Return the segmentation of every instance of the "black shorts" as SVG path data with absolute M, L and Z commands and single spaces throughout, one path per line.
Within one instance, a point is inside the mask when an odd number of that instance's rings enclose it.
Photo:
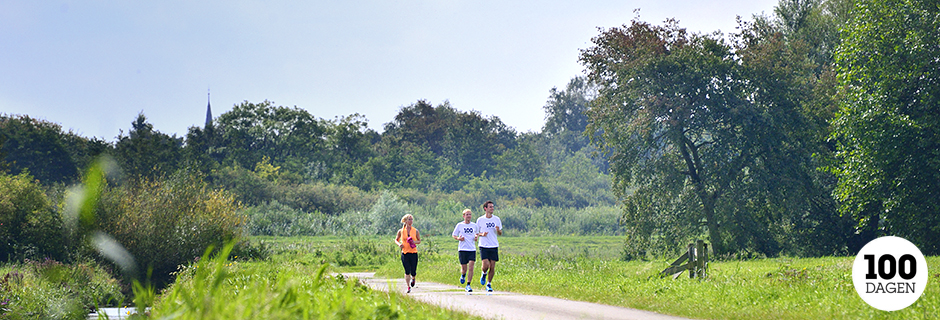
M 480 247 L 480 256 L 482 260 L 500 261 L 499 260 L 498 251 L 498 247 L 492 248 L 490 248 Z
M 458 251 L 458 255 L 460 264 L 463 265 L 468 264 L 469 261 L 475 261 L 476 259 L 476 251 Z
M 401 258 L 402 264 L 404 268 L 405 274 L 408 275 L 416 276 L 416 271 L 418 260 L 418 253 L 402 253 Z

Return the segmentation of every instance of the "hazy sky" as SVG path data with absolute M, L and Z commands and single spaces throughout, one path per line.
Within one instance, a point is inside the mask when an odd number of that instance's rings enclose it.
M 304 108 L 315 116 L 326 119 L 356 113 L 364 115 L 378 132 L 403 107 L 423 98 L 436 105 L 448 100 L 459 111 L 479 110 L 485 116 L 495 115 L 519 132 L 540 131 L 545 119 L 543 108 L 552 87 L 563 88 L 571 78 L 584 72 L 578 61 L 579 50 L 589 47 L 598 29 L 625 25 L 639 13 L 640 19 L 659 25 L 667 18 L 678 18 L 680 26 L 695 32 L 735 32 L 737 15 L 751 21 L 754 14 L 771 14 L 776 0 L 476 1 L 116 1 L 0 0 L 0 114 L 23 114 L 57 123 L 85 137 L 97 136 L 112 142 L 122 129 L 126 133 L 138 113 L 143 112 L 158 131 L 184 136 L 189 126 L 203 126 L 209 90 L 215 118 L 241 102 L 273 101 L 277 105 Z

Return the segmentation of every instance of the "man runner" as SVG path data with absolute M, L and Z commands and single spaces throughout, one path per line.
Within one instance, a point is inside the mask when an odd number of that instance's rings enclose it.
M 500 218 L 492 214 L 496 205 L 491 201 L 486 201 L 483 206 L 485 215 L 478 218 L 477 224 L 480 229 L 479 240 L 480 255 L 482 262 L 482 276 L 480 280 L 482 286 L 484 284 L 488 293 L 493 291 L 491 284 L 495 271 L 496 262 L 499 261 L 498 252 L 498 241 L 497 236 L 502 234 L 502 226 Z
M 462 273 L 459 280 L 460 284 L 466 283 L 466 292 L 472 292 L 471 284 L 466 279 L 472 279 L 474 265 L 476 258 L 476 242 L 479 232 L 479 228 L 476 223 L 471 221 L 473 212 L 469 209 L 465 209 L 462 214 L 463 216 L 463 221 L 457 224 L 452 233 L 453 238 L 458 241 L 458 257 Z

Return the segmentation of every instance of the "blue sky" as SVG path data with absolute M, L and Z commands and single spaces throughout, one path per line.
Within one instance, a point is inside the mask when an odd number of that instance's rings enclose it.
M 754 14 L 771 14 L 776 0 L 507 1 L 224 1 L 68 1 L 0 0 L 0 113 L 28 115 L 56 123 L 83 136 L 113 141 L 121 129 L 126 133 L 138 113 L 143 112 L 158 131 L 183 136 L 189 127 L 204 124 L 207 94 L 210 90 L 214 117 L 242 102 L 272 101 L 277 105 L 302 108 L 324 120 L 359 112 L 377 132 L 403 107 L 423 98 L 436 105 L 447 100 L 458 110 L 476 110 L 485 115 L 494 115 L 519 132 L 539 131 L 544 123 L 543 107 L 552 87 L 563 88 L 571 78 L 584 72 L 578 61 L 579 50 L 589 47 L 599 28 L 610 28 L 629 23 L 638 8 L 640 19 L 660 25 L 666 18 L 678 18 L 680 26 L 695 32 L 734 32 L 736 15 L 750 21 Z

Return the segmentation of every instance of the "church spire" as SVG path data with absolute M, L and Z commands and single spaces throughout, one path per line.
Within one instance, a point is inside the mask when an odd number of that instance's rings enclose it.
M 205 128 L 207 129 L 212 126 L 212 122 L 211 103 L 211 93 L 207 93 L 207 110 L 205 124 Z

